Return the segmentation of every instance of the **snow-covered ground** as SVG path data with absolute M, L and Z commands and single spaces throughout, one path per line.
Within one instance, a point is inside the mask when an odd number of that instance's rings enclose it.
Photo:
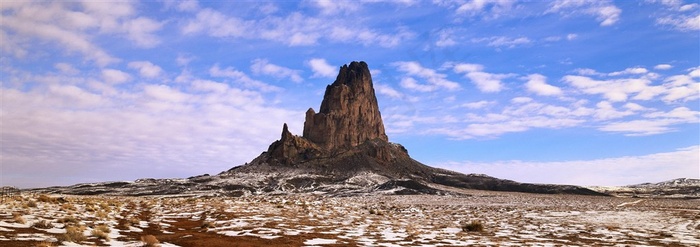
M 465 196 L 445 196 L 423 195 L 397 196 L 382 195 L 343 197 L 333 197 L 311 194 L 297 194 L 274 196 L 264 195 L 241 197 L 186 198 L 168 197 L 111 197 L 99 196 L 21 195 L 6 200 L 0 204 L 0 246 L 141 246 L 158 241 L 161 246 L 229 246 L 232 242 L 243 245 L 290 246 L 461 246 L 467 245 L 512 246 L 532 245 L 539 246 L 573 246 L 612 245 L 656 246 L 662 245 L 700 246 L 700 200 L 651 199 L 513 193 L 505 192 L 465 191 Z M 475 222 L 481 224 L 484 231 L 465 231 L 462 226 Z

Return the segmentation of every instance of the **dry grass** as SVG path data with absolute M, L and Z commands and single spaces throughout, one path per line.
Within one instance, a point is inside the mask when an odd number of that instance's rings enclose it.
M 39 202 L 50 203 L 58 203 L 58 198 L 52 197 L 51 196 L 44 194 L 40 194 L 37 199 Z
M 32 226 L 36 228 L 43 229 L 48 229 L 53 228 L 53 226 L 51 222 L 46 220 L 40 220 L 42 221 L 38 221 L 34 222 Z
M 107 232 L 105 232 L 100 229 L 96 228 L 91 231 L 91 235 L 99 239 L 102 239 L 106 241 L 109 241 L 109 230 L 107 227 Z
M 17 223 L 21 224 L 25 224 L 26 222 L 22 216 L 23 215 L 17 212 L 16 212 L 12 214 L 13 216 L 13 220 Z
M 36 201 L 32 200 L 29 200 L 25 205 L 25 207 L 30 208 L 36 208 L 37 206 L 37 205 Z
M 87 239 L 85 235 L 83 233 L 85 229 L 84 227 L 72 226 L 70 226 L 66 228 L 66 233 L 58 237 L 59 241 L 64 242 L 70 242 L 79 243 L 86 240 Z
M 79 222 L 79 220 L 73 216 L 72 216 L 68 215 L 70 216 L 65 216 L 65 217 L 58 220 L 57 221 L 58 223 L 62 223 L 67 225 L 70 224 L 78 224 Z
M 155 247 L 160 246 L 160 243 L 156 237 L 152 235 L 146 235 L 141 237 L 141 241 L 144 243 L 144 247 Z
M 64 211 L 76 211 L 76 210 L 75 206 L 71 203 L 66 203 L 61 205 L 61 209 Z

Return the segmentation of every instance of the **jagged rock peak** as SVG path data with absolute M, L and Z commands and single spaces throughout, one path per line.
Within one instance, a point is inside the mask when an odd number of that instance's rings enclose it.
M 353 62 L 348 65 L 342 66 L 336 80 L 327 88 L 318 114 L 311 108 L 307 111 L 304 126 L 303 137 L 314 143 L 325 150 L 330 151 L 344 150 L 364 143 L 369 140 L 389 141 L 385 131 L 374 90 L 371 75 L 366 62 Z

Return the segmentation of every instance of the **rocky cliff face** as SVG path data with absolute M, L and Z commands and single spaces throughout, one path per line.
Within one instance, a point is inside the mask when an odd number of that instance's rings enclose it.
M 318 145 L 322 149 L 332 152 L 342 151 L 361 144 L 367 141 L 376 139 L 387 142 L 388 138 L 385 132 L 373 86 L 371 75 L 366 62 L 353 62 L 342 67 L 334 83 L 327 86 L 322 104 L 317 114 L 311 107 L 307 112 L 304 126 L 303 137 Z

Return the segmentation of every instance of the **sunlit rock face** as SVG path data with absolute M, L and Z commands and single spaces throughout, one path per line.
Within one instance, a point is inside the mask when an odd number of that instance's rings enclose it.
M 335 82 L 327 86 L 318 114 L 311 107 L 307 112 L 304 126 L 303 137 L 318 145 L 322 149 L 333 152 L 333 151 L 344 150 L 364 143 L 369 140 L 379 140 L 387 142 L 388 138 L 385 131 L 378 105 L 369 68 L 365 62 L 353 62 L 348 65 L 342 66 Z

